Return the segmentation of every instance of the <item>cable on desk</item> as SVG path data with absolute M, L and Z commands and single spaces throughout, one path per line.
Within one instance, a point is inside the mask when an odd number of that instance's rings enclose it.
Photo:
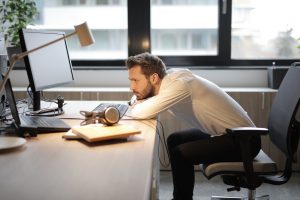
M 161 134 L 159 134 L 159 131 L 156 127 L 156 132 L 158 135 L 160 139 L 160 141 L 162 141 L 163 153 L 162 152 L 163 156 L 163 162 L 160 158 L 159 153 L 160 153 L 158 150 L 158 154 L 160 161 L 161 165 L 166 168 L 170 166 L 170 156 L 168 147 L 166 143 L 166 141 L 164 129 L 162 122 L 159 120 L 157 120 L 158 124 L 159 124 L 162 131 L 162 140 L 161 138 Z M 166 152 L 168 157 L 169 162 L 168 163 L 165 156 Z
M 5 116 L 6 112 L 6 107 L 7 103 L 6 105 L 6 99 L 4 93 L 1 97 L 0 108 L 0 114 L 2 116 L 0 117 Z
M 156 124 L 159 124 L 162 134 L 160 134 L 159 129 L 157 127 L 151 126 L 147 122 L 147 120 L 143 119 L 129 118 L 131 119 L 121 119 L 124 120 L 133 120 L 138 121 L 146 125 L 155 130 L 159 137 L 159 147 L 161 145 L 163 149 L 162 153 L 163 157 L 161 160 L 160 153 L 160 147 L 158 151 L 158 155 L 160 163 L 163 167 L 167 167 L 166 168 L 170 166 L 170 162 L 168 162 L 165 156 L 166 152 L 169 160 L 170 160 L 169 151 L 168 147 L 167 147 L 165 135 L 164 128 L 162 122 L 157 119 L 155 120 L 159 123 Z M 126 115 L 124 116 L 131 117 L 127 115 Z
M 8 106 L 9 104 L 8 105 L 8 100 L 3 96 L 1 96 L 5 98 L 1 98 L 1 110 L 0 123 L 2 123 L 7 126 L 11 125 L 14 121 L 11 117 L 8 117 L 11 115 L 10 110 Z

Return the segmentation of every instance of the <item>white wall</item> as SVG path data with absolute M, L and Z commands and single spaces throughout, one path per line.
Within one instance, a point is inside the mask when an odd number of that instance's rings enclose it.
M 267 87 L 267 70 L 257 69 L 245 69 L 241 70 L 235 69 L 228 69 L 220 70 L 214 69 L 212 70 L 192 70 L 197 74 L 212 81 L 222 87 Z M 74 70 L 75 81 L 70 85 L 65 86 L 82 87 L 128 87 L 129 85 L 127 70 Z M 28 87 L 28 80 L 27 75 L 25 70 L 14 70 L 11 75 L 11 78 L 13 86 L 22 87 Z

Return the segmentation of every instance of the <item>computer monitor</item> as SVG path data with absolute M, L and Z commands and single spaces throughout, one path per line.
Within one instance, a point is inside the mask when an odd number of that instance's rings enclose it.
M 65 39 L 64 39 L 31 53 L 24 58 L 25 64 L 30 86 L 33 96 L 33 110 L 36 111 L 41 109 L 40 102 L 41 101 L 40 96 L 41 91 L 47 89 L 63 85 L 74 81 L 74 77 L 73 72 L 71 61 L 69 55 L 67 44 Z M 41 30 L 31 29 L 21 29 L 20 32 L 20 39 L 22 51 L 27 51 L 40 46 L 61 37 L 66 33 L 58 31 Z

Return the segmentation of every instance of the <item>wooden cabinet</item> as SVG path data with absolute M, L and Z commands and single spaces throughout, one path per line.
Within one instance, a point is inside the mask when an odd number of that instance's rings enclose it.
M 228 92 L 228 94 L 238 102 L 245 110 L 258 128 L 259 127 L 267 128 L 268 120 L 269 113 L 271 108 L 272 102 L 273 99 L 276 94 L 276 92 L 268 92 L 264 91 L 260 92 L 252 91 L 248 92 L 246 91 L 243 91 L 239 92 Z M 268 155 L 272 154 L 272 149 L 270 149 L 270 140 L 268 136 L 262 136 L 262 148 Z

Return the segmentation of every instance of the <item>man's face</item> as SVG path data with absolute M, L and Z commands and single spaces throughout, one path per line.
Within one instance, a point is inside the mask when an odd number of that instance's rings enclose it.
M 146 99 L 146 98 L 154 96 L 154 87 L 150 81 L 146 76 L 142 73 L 141 68 L 139 65 L 137 65 L 128 70 L 130 83 L 130 88 L 136 96 L 138 101 L 139 100 Z

